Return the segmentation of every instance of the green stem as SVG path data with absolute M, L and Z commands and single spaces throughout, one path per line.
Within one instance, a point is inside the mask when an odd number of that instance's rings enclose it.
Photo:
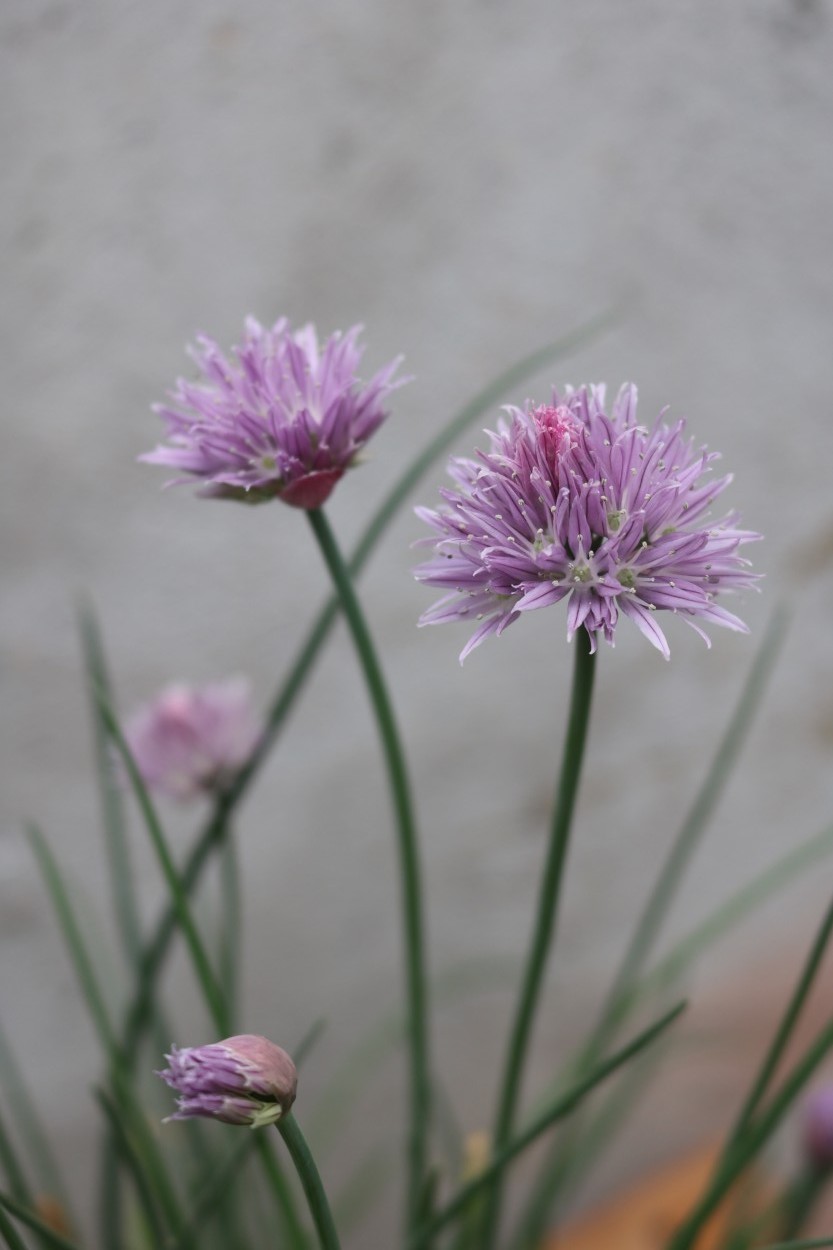
M 233 1033 L 237 1026 L 239 995 L 242 909 L 238 850 L 232 830 L 227 831 L 222 843 L 220 866 L 222 912 L 219 959 L 219 977 L 226 1001 L 226 1015 L 229 1032 Z
M 788 1188 L 778 1204 L 780 1220 L 779 1231 L 784 1240 L 796 1239 L 808 1222 L 819 1199 L 825 1190 L 831 1178 L 829 1170 L 809 1167 L 800 1173 Z
M 595 660 L 590 648 L 591 640 L 586 630 L 580 628 L 575 641 L 576 653 L 570 709 L 554 806 L 549 846 L 539 892 L 538 905 L 523 981 L 508 1046 L 495 1126 L 493 1149 L 497 1155 L 504 1149 L 511 1135 L 520 1091 L 521 1079 L 548 957 L 555 933 L 562 879 L 587 734 L 595 671 Z M 500 1215 L 502 1177 L 498 1176 L 491 1191 L 484 1218 L 484 1250 L 489 1250 L 496 1238 Z
M 596 317 L 559 340 L 535 350 L 495 377 L 440 430 L 397 478 L 365 528 L 351 556 L 348 568 L 354 579 L 363 570 L 386 529 L 416 485 L 440 457 L 452 447 L 458 436 L 505 394 L 540 370 L 590 341 L 615 321 L 620 310 L 611 310 Z M 338 597 L 331 596 L 316 618 L 270 707 L 264 737 L 227 792 L 221 796 L 188 856 L 182 875 L 183 890 L 191 894 L 215 848 L 222 842 L 226 820 L 247 793 L 269 753 L 338 617 Z M 125 1054 L 133 1056 L 151 1015 L 153 982 L 167 954 L 178 924 L 173 904 L 168 904 L 148 942 L 143 947 L 137 978 L 138 987 L 127 1013 L 123 1030 Z
M 798 1018 L 813 985 L 833 931 L 833 899 L 823 918 L 787 1008 L 782 1017 L 775 1035 L 763 1063 L 737 1118 L 724 1149 L 724 1155 L 729 1153 L 744 1133 L 765 1094 L 795 1028 Z
M 307 1237 L 295 1206 L 295 1199 L 287 1177 L 284 1173 L 272 1149 L 271 1142 L 264 1134 L 256 1132 L 257 1142 L 256 1147 L 264 1170 L 278 1203 L 283 1228 L 282 1232 L 288 1239 L 289 1246 L 296 1250 L 304 1250 L 307 1244 Z
M 731 776 L 766 688 L 767 681 L 782 647 L 789 619 L 786 609 L 781 605 L 774 612 L 730 720 L 719 742 L 708 771 L 662 866 L 613 980 L 591 1040 L 591 1058 L 600 1053 L 615 1031 L 622 1005 L 653 947 L 691 858 L 699 846 L 703 835 Z
M 339 1240 L 328 1202 L 317 1167 L 301 1130 L 292 1114 L 286 1114 L 278 1121 L 276 1126 L 286 1145 L 300 1180 L 319 1239 L 322 1250 L 339 1250 Z
M 74 1244 L 44 1223 L 35 1213 L 5 1193 L 0 1193 L 0 1230 L 6 1238 L 9 1246 L 27 1248 L 6 1222 L 2 1211 L 7 1210 L 25 1225 L 38 1233 L 41 1239 L 56 1250 L 76 1250 Z M 10 1229 L 14 1236 L 10 1238 Z
M 723 1177 L 727 1175 L 732 1178 L 737 1175 L 736 1158 L 744 1155 L 744 1144 L 754 1116 L 769 1086 L 794 1030 L 799 1016 L 814 982 L 833 930 L 833 901 L 831 901 L 817 932 L 798 981 L 759 1071 L 729 1133 L 714 1172 L 712 1181 L 701 1204 L 671 1244 L 674 1250 L 683 1250 L 690 1245 L 707 1215 L 699 1216 L 700 1208 L 707 1208 L 709 1196 L 713 1191 L 724 1192 Z
M 427 1137 L 431 1116 L 431 1093 L 421 878 L 417 839 L 403 750 L 386 686 L 373 644 L 348 571 L 329 525 L 321 510 L 308 512 L 312 528 L 333 581 L 362 668 L 376 719 L 388 774 L 396 821 L 404 929 L 404 950 L 410 1060 L 410 1097 L 407 1210 L 409 1228 L 418 1217 L 426 1170 Z
M 725 1148 L 715 1174 L 704 1195 L 686 1220 L 669 1242 L 666 1250 L 690 1250 L 705 1223 L 717 1208 L 737 1178 L 760 1150 L 777 1127 L 801 1090 L 833 1047 L 833 1020 L 820 1033 L 802 1058 L 795 1066 L 768 1107 L 754 1123 L 749 1124 L 739 1140 L 730 1148 Z
M 686 1004 L 682 1001 L 560 1096 L 553 1104 L 499 1151 L 494 1152 L 491 1161 L 476 1177 L 461 1187 L 445 1207 L 412 1234 L 407 1243 L 407 1250 L 423 1250 L 433 1236 L 465 1210 L 472 1198 L 492 1185 L 504 1172 L 508 1163 L 525 1150 L 557 1121 L 570 1114 L 593 1089 L 614 1072 L 633 1059 L 660 1037 L 677 1019 L 685 1009 Z
M 784 642 L 789 619 L 786 609 L 779 605 L 773 613 L 729 721 L 719 741 L 706 774 L 668 852 L 614 976 L 595 1025 L 581 1052 L 578 1070 L 591 1066 L 615 1037 L 633 1001 L 633 989 L 652 950 L 691 859 L 701 843 L 712 816 L 734 770 Z M 561 1182 L 570 1174 L 573 1142 L 582 1125 L 577 1116 L 566 1133 L 560 1135 L 538 1175 L 524 1219 L 526 1244 L 542 1236 L 544 1222 L 555 1202 Z

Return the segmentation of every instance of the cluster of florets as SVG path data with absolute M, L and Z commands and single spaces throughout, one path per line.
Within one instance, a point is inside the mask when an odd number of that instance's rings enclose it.
M 636 421 L 636 387 L 625 385 L 607 414 L 603 385 L 553 393 L 552 404 L 505 408 L 507 417 L 490 436 L 490 451 L 478 453 L 478 459 L 452 458 L 448 470 L 457 488 L 441 490 L 446 506 L 416 512 L 440 537 L 422 541 L 435 547 L 433 558 L 416 570 L 417 579 L 448 591 L 421 619 L 422 625 L 458 620 L 478 623 L 461 656 L 461 660 L 490 634 L 499 634 L 525 612 L 566 600 L 568 639 L 584 627 L 593 651 L 600 636 L 612 644 L 619 615 L 626 615 L 667 658 L 670 648 L 655 616 L 660 609 L 679 614 L 708 641 L 697 621 L 745 631 L 743 621 L 715 602 L 718 593 L 748 586 L 756 579 L 737 549 L 759 535 L 738 528 L 735 513 L 709 523 L 707 511 L 731 479 L 708 477 L 708 470 L 717 457 L 684 438 L 684 421 L 667 424 L 663 413 L 650 430 Z
M 388 394 L 406 379 L 393 380 L 401 358 L 388 363 L 365 385 L 356 379 L 362 351 L 357 344 L 361 326 L 331 336 L 321 347 L 312 324 L 293 333 L 286 318 L 267 329 L 251 316 L 246 322 L 244 342 L 227 357 L 212 339 L 201 335 L 190 352 L 204 379 L 198 383 L 179 379 L 168 403 L 154 406 L 167 425 L 168 441 L 142 457 L 146 462 L 166 465 L 205 482 L 204 495 L 255 502 L 278 498 L 301 509 L 319 508 L 387 415 L 385 404 Z

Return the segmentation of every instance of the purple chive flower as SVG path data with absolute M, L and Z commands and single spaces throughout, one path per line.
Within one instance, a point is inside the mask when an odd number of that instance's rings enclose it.
M 262 729 L 253 709 L 249 684 L 243 679 L 237 678 L 198 687 L 177 684 L 167 687 L 132 716 L 125 727 L 125 737 L 139 772 L 148 789 L 184 801 L 206 792 L 215 792 L 226 788 L 249 757 L 261 737 Z
M 255 1128 L 273 1124 L 290 1110 L 296 1097 L 297 1077 L 295 1065 L 287 1053 L 266 1038 L 256 1035 L 239 1035 L 205 1046 L 181 1049 L 174 1046 L 166 1058 L 170 1067 L 156 1073 L 178 1094 L 177 1109 L 165 1122 L 198 1117 L 217 1119 L 225 1123 Z
M 667 659 L 670 651 L 656 614 L 664 609 L 680 615 L 709 642 L 697 620 L 747 632 L 744 623 L 716 602 L 718 593 L 747 587 L 756 580 L 737 548 L 760 535 L 739 529 L 735 513 L 709 523 L 706 512 L 732 478 L 708 479 L 709 466 L 718 457 L 684 438 L 684 421 L 666 424 L 663 413 L 651 429 L 636 423 L 636 387 L 625 384 L 607 416 L 604 386 L 584 387 L 554 396 L 550 405 L 505 408 L 506 416 L 477 460 L 453 457 L 448 468 L 457 488 L 442 490 L 445 506 L 416 512 L 439 536 L 417 544 L 434 546 L 434 557 L 415 571 L 417 579 L 448 592 L 421 617 L 420 625 L 456 620 L 478 622 L 460 660 L 491 634 L 501 634 L 521 613 L 567 600 L 567 640 L 584 627 L 594 651 L 600 634 L 612 645 L 619 615 L 627 616 Z
M 355 376 L 363 350 L 356 345 L 361 326 L 333 335 L 320 347 L 312 324 L 293 333 L 286 318 L 267 330 L 251 317 L 246 322 L 244 342 L 227 357 L 213 340 L 201 335 L 189 351 L 203 376 L 199 383 L 179 379 L 168 403 L 153 407 L 167 425 L 168 441 L 139 459 L 168 466 L 204 481 L 203 495 L 259 502 L 277 497 L 298 508 L 316 509 L 324 502 L 345 471 L 354 464 L 365 443 L 388 415 L 384 406 L 389 393 L 408 379 L 392 380 L 401 358 L 391 361 L 363 386 Z M 189 480 L 187 476 L 175 479 L 175 484 Z
M 801 1128 L 801 1135 L 804 1154 L 811 1165 L 820 1170 L 826 1171 L 833 1168 L 833 1085 L 829 1084 L 818 1088 L 811 1093 L 804 1104 Z

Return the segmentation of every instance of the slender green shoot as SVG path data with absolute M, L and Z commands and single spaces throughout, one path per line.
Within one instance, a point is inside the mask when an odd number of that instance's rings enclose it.
M 730 1134 L 725 1149 L 728 1154 L 745 1131 L 766 1093 L 795 1029 L 799 1017 L 814 984 L 833 931 L 833 900 L 831 900 L 819 927 L 787 1007 L 780 1021 L 774 1037 Z
M 574 1117 L 570 1127 L 578 1120 L 578 1132 L 570 1134 L 571 1148 L 569 1152 L 556 1148 L 550 1152 L 544 1169 L 522 1210 L 517 1228 L 513 1232 L 509 1244 L 513 1250 L 537 1250 L 544 1242 L 547 1229 L 557 1208 L 557 1198 L 567 1191 L 574 1200 L 577 1188 L 591 1164 L 595 1166 L 613 1142 L 651 1081 L 670 1046 L 670 1042 L 660 1042 L 628 1066 L 602 1100 L 601 1106 L 582 1117 Z M 552 1189 L 547 1188 L 546 1181 L 551 1181 Z
M 774 1036 L 748 1094 L 728 1135 L 702 1205 L 708 1205 L 709 1194 L 716 1191 L 724 1192 L 723 1175 L 737 1176 L 736 1157 L 747 1157 L 745 1143 L 756 1138 L 756 1125 L 752 1122 L 768 1089 L 793 1033 L 802 1009 L 814 984 L 833 930 L 833 901 L 831 901 L 819 927 L 787 1007 L 780 1020 Z M 689 1225 L 685 1225 L 678 1244 L 672 1243 L 674 1250 L 681 1250 L 690 1244 L 697 1231 L 698 1207 L 691 1219 L 692 1232 L 687 1232 Z M 773 1105 L 780 1105 L 777 1096 Z M 761 1118 L 766 1123 L 766 1112 Z
M 764 1146 L 781 1122 L 803 1088 L 833 1048 L 833 1019 L 822 1030 L 791 1071 L 768 1106 L 745 1130 L 730 1152 L 724 1152 L 703 1196 L 669 1243 L 668 1250 L 690 1250 L 703 1226 L 719 1205 L 737 1178 Z
M 28 1248 L 18 1234 L 14 1226 L 5 1213 L 4 1207 L 8 1207 L 11 1200 L 0 1193 L 0 1233 L 4 1238 L 8 1250 L 28 1250 Z
M 556 932 L 562 881 L 588 730 L 596 663 L 587 631 L 579 628 L 574 642 L 575 658 L 573 681 L 561 766 L 556 789 L 548 851 L 539 889 L 537 908 L 519 997 L 512 1025 L 501 1084 L 493 1137 L 495 1153 L 499 1156 L 510 1139 L 521 1093 L 521 1081 L 547 963 Z M 498 1235 L 502 1194 L 502 1174 L 497 1173 L 485 1205 L 483 1227 L 483 1250 L 490 1250 Z
M 23 1077 L 6 1034 L 0 1026 L 0 1084 L 5 1094 L 12 1117 L 30 1160 L 37 1165 L 38 1181 L 43 1191 L 57 1199 L 66 1213 L 71 1225 L 77 1228 L 77 1222 L 72 1213 L 67 1190 L 48 1136 L 33 1098 Z
M 321 1250 L 339 1250 L 339 1240 L 327 1198 L 315 1162 L 295 1117 L 289 1112 L 277 1121 L 276 1126 L 288 1150 L 302 1186 L 319 1240 Z
M 111 685 L 100 631 L 91 604 L 84 602 L 78 610 L 79 629 L 86 673 L 93 731 L 95 766 L 110 877 L 114 919 L 124 952 L 131 966 L 135 964 L 141 947 L 141 929 L 123 805 L 121 788 L 115 775 L 109 735 L 96 692 L 101 691 L 112 707 Z
M 0 1114 L 0 1164 L 5 1174 L 12 1196 L 26 1206 L 33 1206 L 32 1193 L 26 1178 L 24 1168 L 12 1138 L 7 1129 L 2 1114 Z
M 256 1130 L 252 1132 L 256 1139 L 256 1149 L 277 1205 L 281 1225 L 288 1244 L 292 1250 L 306 1250 L 308 1243 L 308 1236 L 296 1209 L 295 1198 L 288 1180 L 272 1149 L 272 1143 L 265 1133 Z
M 113 711 L 103 691 L 96 689 L 96 695 L 106 729 L 122 760 L 156 854 L 176 912 L 176 920 L 187 945 L 204 1001 L 214 1024 L 222 1036 L 229 1034 L 225 996 L 219 986 L 189 907 L 188 898 L 153 803 Z
M 436 1234 L 462 1212 L 474 1196 L 491 1187 L 510 1162 L 526 1149 L 555 1123 L 570 1114 L 594 1088 L 614 1072 L 633 1059 L 658 1038 L 674 1023 L 685 1009 L 686 1003 L 680 1003 L 623 1047 L 608 1058 L 556 1100 L 547 1110 L 498 1152 L 483 1171 L 460 1189 L 446 1206 L 429 1222 L 416 1230 L 407 1243 L 407 1250 L 422 1250 Z
M 564 337 L 533 352 L 506 369 L 457 412 L 444 427 L 407 466 L 378 507 L 361 536 L 347 565 L 352 577 L 358 577 L 393 518 L 404 505 L 412 490 L 461 434 L 514 387 L 591 341 L 616 321 L 616 310 L 597 316 Z M 227 821 L 259 771 L 304 686 L 338 616 L 338 597 L 333 594 L 319 613 L 272 702 L 262 740 L 227 792 L 218 796 L 214 810 L 191 849 L 182 872 L 182 887 L 186 894 L 191 894 L 215 848 L 222 843 Z M 122 1034 L 126 1055 L 131 1058 L 150 1019 L 154 978 L 166 956 L 176 928 L 176 911 L 171 903 L 161 916 L 150 939 L 143 948 L 135 994 L 127 1012 Z
M 74 1244 L 47 1224 L 23 1204 L 11 1196 L 0 1192 L 0 1206 L 7 1211 L 22 1223 L 36 1232 L 41 1241 L 55 1250 L 77 1250 Z M 6 1228 L 0 1218 L 0 1231 L 8 1238 Z M 10 1246 L 23 1246 L 23 1242 L 19 1241 L 9 1241 Z
M 833 824 L 783 856 L 736 892 L 687 935 L 678 941 L 657 965 L 620 998 L 616 1016 L 610 1019 L 611 1027 L 618 1029 L 648 999 L 676 985 L 698 958 L 750 914 L 783 890 L 787 885 L 833 851 Z M 572 1169 L 572 1134 L 571 1151 L 567 1152 L 562 1141 L 557 1142 L 545 1161 L 528 1200 L 528 1214 L 523 1217 L 522 1228 L 537 1228 L 540 1234 L 546 1224 L 546 1211 L 552 1207 Z M 587 1050 L 585 1044 L 568 1067 L 568 1073 L 574 1077 L 586 1062 Z M 545 1096 L 551 1098 L 565 1079 L 562 1074 Z
M 239 1006 L 238 999 L 240 975 L 242 912 L 240 890 L 240 874 L 236 841 L 232 830 L 227 830 L 222 841 L 219 858 L 222 913 L 219 958 L 219 980 L 226 998 L 227 1027 L 231 1035 L 237 1026 Z
M 171 1243 L 169 1250 L 185 1250 L 188 1245 L 193 1243 L 204 1224 L 217 1210 L 242 1167 L 250 1158 L 257 1145 L 257 1135 L 250 1133 L 215 1165 L 201 1186 L 195 1199 L 184 1229 Z
M 168 1241 L 161 1208 L 160 1196 L 155 1190 L 152 1178 L 148 1175 L 139 1151 L 114 1103 L 103 1091 L 97 1091 L 97 1099 L 109 1125 L 112 1139 L 108 1144 L 109 1149 L 117 1148 L 121 1160 L 133 1182 L 138 1202 L 155 1245 L 162 1246 Z M 114 1234 L 108 1235 L 105 1244 L 109 1247 L 117 1247 L 120 1243 L 121 1233 L 118 1229 Z
M 673 843 L 654 885 L 620 964 L 589 1045 L 593 1058 L 612 1034 L 621 1001 L 638 975 L 652 949 L 688 866 L 699 845 L 735 767 L 736 762 L 745 743 L 785 640 L 789 619 L 788 611 L 782 605 L 773 613 L 725 731 L 718 743 L 711 764 Z
M 112 1061 L 116 1061 L 118 1052 L 116 1039 L 102 991 L 73 909 L 62 875 L 51 849 L 37 826 L 28 824 L 27 833 L 59 923 L 64 943 L 70 955 L 90 1017 L 103 1048 Z
M 431 1083 L 425 944 L 421 876 L 417 832 L 404 753 L 389 694 L 374 645 L 348 571 L 324 513 L 320 509 L 308 513 L 311 526 L 338 595 L 362 671 L 376 722 L 386 768 L 395 818 L 403 924 L 403 946 L 407 1009 L 407 1029 L 410 1063 L 407 1208 L 409 1227 L 417 1217 L 419 1199 L 427 1169 L 427 1142 L 431 1120 Z
M 634 985 L 656 941 L 689 864 L 702 839 L 746 741 L 784 642 L 789 616 L 782 606 L 773 612 L 725 730 L 718 744 L 709 767 L 668 853 L 639 918 L 605 999 L 597 1022 L 583 1046 L 575 1070 L 592 1065 L 612 1039 L 628 1014 L 634 999 Z M 554 1179 L 566 1174 L 566 1165 L 579 1124 L 578 1117 L 566 1135 L 556 1143 L 543 1163 L 529 1201 L 540 1213 L 548 1193 L 553 1203 L 557 1195 Z

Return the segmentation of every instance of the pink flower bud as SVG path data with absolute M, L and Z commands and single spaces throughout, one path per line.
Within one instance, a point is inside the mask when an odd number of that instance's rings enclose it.
M 259 1035 L 238 1035 L 220 1042 L 192 1048 L 174 1048 L 166 1057 L 171 1067 L 156 1073 L 179 1095 L 177 1111 L 167 1119 L 177 1120 L 195 1117 L 214 1118 L 226 1123 L 259 1127 L 274 1123 L 290 1110 L 295 1099 L 297 1084 L 296 1068 L 290 1056 L 274 1043 Z

